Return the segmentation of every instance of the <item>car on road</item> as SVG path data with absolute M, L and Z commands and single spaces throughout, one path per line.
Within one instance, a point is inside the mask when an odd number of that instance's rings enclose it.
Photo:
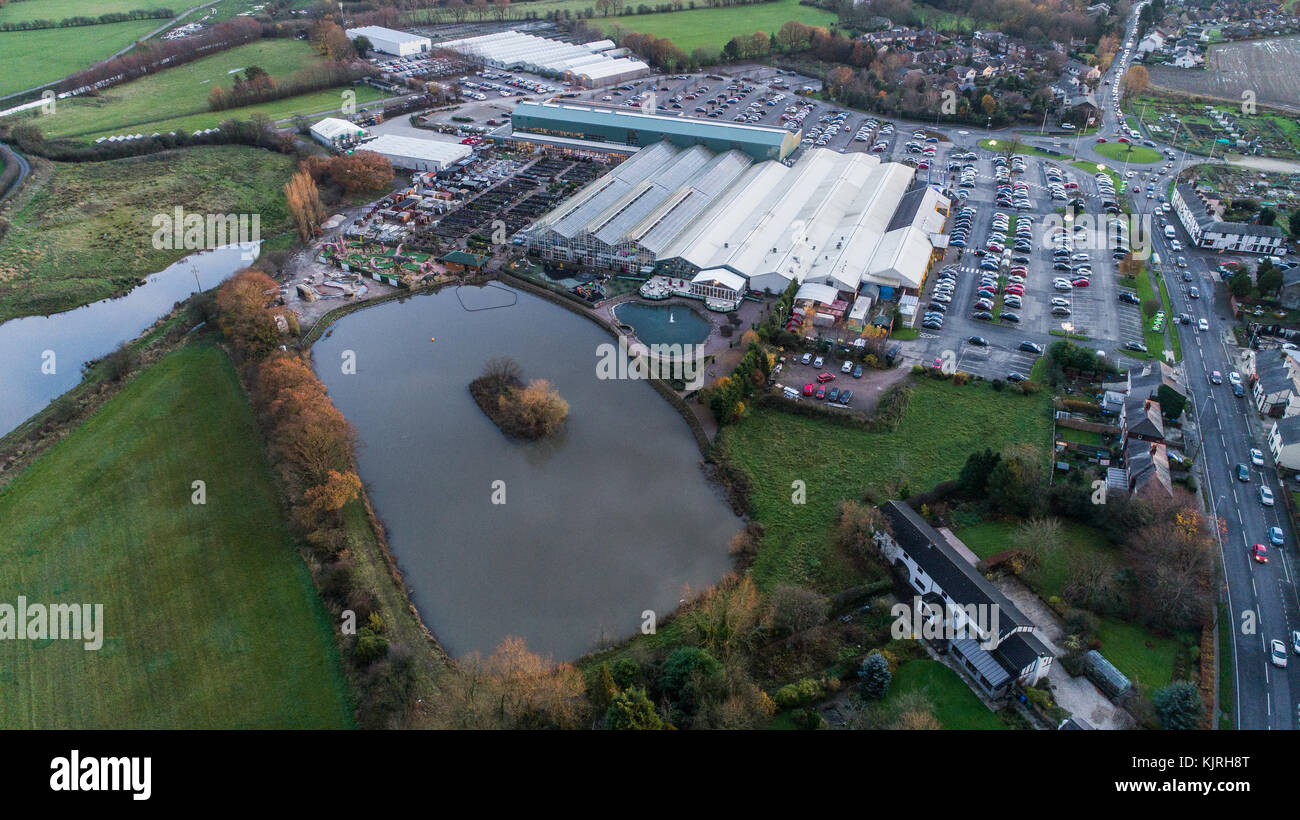
M 1214 385 L 1218 385 L 1222 384 L 1223 379 L 1221 373 L 1216 370 L 1211 372 L 1208 378 L 1210 383 Z
M 1271 489 L 1267 486 L 1261 485 L 1259 492 L 1260 501 L 1262 505 L 1270 507 L 1274 506 L 1274 497 Z
M 1257 543 L 1251 546 L 1251 557 L 1258 563 L 1268 563 L 1268 556 L 1267 547 L 1263 544 Z
M 1231 371 L 1228 375 L 1228 379 L 1230 383 L 1235 386 L 1242 384 L 1242 379 L 1239 373 L 1235 371 Z
M 1198 287 L 1192 286 L 1188 288 L 1188 294 L 1189 298 L 1198 299 L 1200 296 Z
M 1028 381 L 1028 377 L 1023 374 L 1015 371 L 1008 373 L 1007 380 L 1013 382 L 1019 383 Z
M 1238 480 L 1242 482 L 1249 483 L 1250 479 L 1249 468 L 1244 464 L 1238 463 L 1235 468 L 1235 472 Z
M 1271 641 L 1271 661 L 1274 666 L 1281 668 L 1287 668 L 1288 656 L 1285 644 L 1280 640 L 1275 639 Z
M 1277 526 L 1269 527 L 1268 534 L 1270 543 L 1280 547 L 1284 545 L 1284 537 L 1282 529 Z
M 1207 320 L 1203 318 L 1198 321 L 1198 327 L 1199 331 L 1205 332 L 1209 329 Z
M 1017 348 L 1022 351 L 1035 353 L 1041 355 L 1043 352 L 1043 345 L 1029 341 L 1022 341 Z
M 1263 467 L 1265 462 L 1262 451 L 1256 448 L 1252 448 L 1250 451 L 1250 457 L 1253 465 Z
M 1292 646 L 1293 651 L 1297 654 L 1300 654 L 1300 630 L 1293 630 L 1291 634 Z

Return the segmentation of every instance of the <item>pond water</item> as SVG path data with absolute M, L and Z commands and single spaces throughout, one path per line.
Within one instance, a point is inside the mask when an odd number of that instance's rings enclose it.
M 632 301 L 617 305 L 614 309 L 615 316 L 623 323 L 632 326 L 638 339 L 647 345 L 700 344 L 707 339 L 712 326 L 709 320 L 694 310 L 679 304 L 648 304 Z
M 224 247 L 189 256 L 146 278 L 146 282 L 122 297 L 100 301 L 54 315 L 17 318 L 0 325 L 0 435 L 8 432 L 82 380 L 81 365 L 111 352 L 120 344 L 136 337 L 173 308 L 174 304 L 198 290 L 211 289 L 256 258 L 256 245 Z
M 714 583 L 730 568 L 727 543 L 742 524 L 699 468 L 700 456 L 687 424 L 646 382 L 597 379 L 598 348 L 614 339 L 596 324 L 531 294 L 496 285 L 451 288 L 365 309 L 344 317 L 313 348 L 314 365 L 336 405 L 359 430 L 359 466 L 418 610 L 445 649 L 456 656 L 475 650 L 488 655 L 505 636 L 523 636 L 532 650 L 561 660 L 579 657 L 604 640 L 626 638 L 640 629 L 646 609 L 662 619 L 676 607 L 686 584 L 696 591 Z M 547 378 L 571 406 L 562 434 L 534 443 L 508 440 L 475 404 L 467 388 L 489 358 L 506 355 L 520 363 L 525 379 Z M 355 373 L 344 373 L 347 360 L 355 360 Z

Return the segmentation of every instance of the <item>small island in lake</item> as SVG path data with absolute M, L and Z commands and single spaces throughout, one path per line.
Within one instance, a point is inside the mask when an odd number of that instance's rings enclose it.
M 549 382 L 543 379 L 535 379 L 525 384 L 522 379 L 522 371 L 518 363 L 506 356 L 488 360 L 481 376 L 470 383 L 469 389 L 478 406 L 507 435 L 534 441 L 559 431 L 567 417 L 569 406 Z

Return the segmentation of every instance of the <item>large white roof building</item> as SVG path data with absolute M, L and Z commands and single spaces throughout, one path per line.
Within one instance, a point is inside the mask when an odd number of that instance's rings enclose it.
M 395 56 L 404 57 L 429 51 L 431 47 L 430 38 L 378 26 L 366 26 L 346 30 L 346 36 L 352 41 L 363 35 L 369 40 L 374 50 Z
M 529 231 L 529 244 L 548 258 L 612 267 L 659 263 L 682 275 L 721 268 L 746 278 L 750 290 L 780 292 L 792 281 L 821 284 L 852 293 L 866 282 L 886 288 L 919 289 L 929 267 L 934 246 L 931 236 L 940 230 L 951 203 L 934 189 L 912 188 L 915 170 L 899 163 L 882 163 L 874 155 L 813 149 L 791 167 L 775 161 L 756 162 L 738 149 L 717 154 L 702 146 L 680 148 L 665 141 L 648 146 L 538 221 Z
M 384 134 L 371 141 L 362 143 L 357 150 L 371 151 L 386 156 L 395 167 L 419 171 L 439 171 L 469 156 L 473 152 L 469 146 L 455 143 L 390 134 Z
M 438 47 L 452 50 L 497 68 L 563 76 L 584 86 L 598 86 L 615 84 L 645 76 L 650 73 L 649 65 L 637 59 L 607 56 L 604 52 L 614 45 L 611 41 L 598 41 L 584 45 L 567 43 L 511 30 L 442 42 Z

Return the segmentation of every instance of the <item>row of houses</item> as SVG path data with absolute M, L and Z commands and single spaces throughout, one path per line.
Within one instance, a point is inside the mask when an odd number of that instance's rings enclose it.
M 1223 221 L 1222 217 L 1227 205 L 1212 193 L 1203 191 L 1189 183 L 1181 183 L 1175 187 L 1171 201 L 1175 213 L 1196 246 L 1212 250 L 1244 252 L 1268 255 L 1276 254 L 1285 241 L 1286 234 L 1278 225 L 1263 225 Z

